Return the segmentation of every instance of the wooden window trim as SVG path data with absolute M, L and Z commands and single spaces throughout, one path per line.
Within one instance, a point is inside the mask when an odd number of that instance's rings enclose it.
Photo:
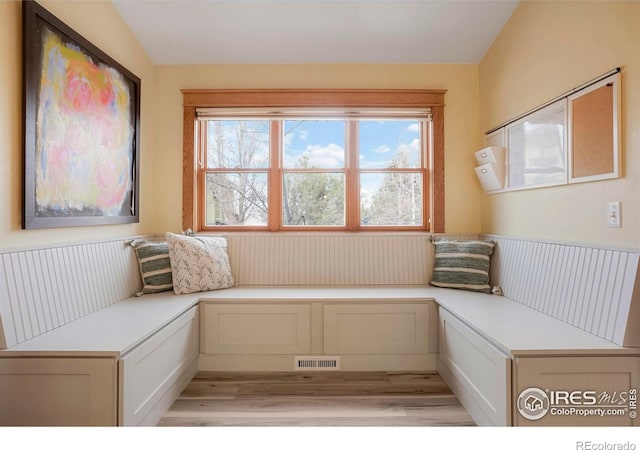
M 431 221 L 426 227 L 432 232 L 445 232 L 444 212 L 444 96 L 447 90 L 417 89 L 249 89 L 245 90 L 231 89 L 183 89 L 183 190 L 182 223 L 183 229 L 199 230 L 198 215 L 203 201 L 197 194 L 203 190 L 197 188 L 199 159 L 194 153 L 199 138 L 196 117 L 196 107 L 224 107 L 228 108 L 253 107 L 300 107 L 389 108 L 430 108 L 432 117 L 432 151 L 425 172 L 427 186 L 431 187 L 425 201 L 425 219 Z M 347 227 L 351 227 L 355 218 L 354 206 L 349 203 L 358 193 L 347 192 Z M 271 171 L 269 181 L 270 187 L 280 191 L 279 182 Z M 376 227 L 375 230 L 414 230 L 414 227 Z M 280 206 L 272 203 L 269 206 L 270 215 L 279 214 Z M 270 231 L 280 231 L 275 225 L 276 221 L 270 220 Z M 275 134 L 272 129 L 271 139 L 279 139 L 280 132 Z M 345 227 L 334 227 L 330 230 L 343 231 Z M 313 231 L 313 227 L 304 227 L 304 231 Z M 273 199 L 281 202 L 276 194 Z M 356 138 L 347 135 L 347 140 Z

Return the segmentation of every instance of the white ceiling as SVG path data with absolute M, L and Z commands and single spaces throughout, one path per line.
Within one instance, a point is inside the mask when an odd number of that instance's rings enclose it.
M 155 64 L 277 63 L 478 63 L 490 46 L 519 3 L 514 0 L 305 0 L 111 0 Z

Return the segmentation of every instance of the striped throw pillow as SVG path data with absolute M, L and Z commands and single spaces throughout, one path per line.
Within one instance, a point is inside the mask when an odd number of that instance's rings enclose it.
M 142 291 L 137 293 L 137 296 L 171 290 L 173 289 L 173 285 L 172 272 L 167 242 L 161 241 L 133 240 L 128 243 L 135 249 L 138 262 L 143 286 Z
M 489 282 L 490 258 L 496 243 L 488 241 L 463 241 L 437 240 L 434 242 L 435 248 L 435 260 L 433 276 L 430 284 L 439 287 L 462 289 L 489 293 L 491 289 Z

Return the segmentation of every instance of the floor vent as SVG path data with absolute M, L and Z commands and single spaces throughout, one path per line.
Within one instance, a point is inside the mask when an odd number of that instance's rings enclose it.
M 296 356 L 295 359 L 294 366 L 296 370 L 340 370 L 340 357 L 336 356 L 326 357 L 308 357 Z

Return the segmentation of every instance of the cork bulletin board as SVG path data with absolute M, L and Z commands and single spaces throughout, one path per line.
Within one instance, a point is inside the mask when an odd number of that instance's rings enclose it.
M 609 79 L 605 80 L 589 89 L 575 94 L 569 98 L 569 142 L 571 151 L 570 182 L 590 181 L 617 177 L 619 164 L 618 157 L 618 113 L 619 81 L 619 74 Z

